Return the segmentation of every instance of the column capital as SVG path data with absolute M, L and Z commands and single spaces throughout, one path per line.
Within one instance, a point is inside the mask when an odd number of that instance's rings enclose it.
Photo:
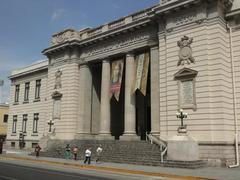
M 109 63 L 110 61 L 110 59 L 108 58 L 104 59 L 103 58 L 102 63 Z
M 159 46 L 153 46 L 149 48 L 152 50 L 158 50 L 159 48 Z
M 126 57 L 134 57 L 135 55 L 136 54 L 132 51 L 128 51 L 127 53 L 126 51 Z

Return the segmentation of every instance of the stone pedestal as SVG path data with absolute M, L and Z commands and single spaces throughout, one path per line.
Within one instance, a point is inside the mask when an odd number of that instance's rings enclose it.
M 135 134 L 125 134 L 121 136 L 120 135 L 120 140 L 127 141 L 140 141 L 140 137 Z
M 168 149 L 167 154 L 168 160 L 183 161 L 194 161 L 199 160 L 199 151 L 198 144 L 194 139 L 187 135 L 187 133 L 179 132 L 178 135 L 174 136 L 168 140 Z

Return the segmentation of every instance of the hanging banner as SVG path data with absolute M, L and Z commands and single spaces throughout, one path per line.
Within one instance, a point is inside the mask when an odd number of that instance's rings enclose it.
M 148 75 L 149 61 L 149 53 L 144 53 L 136 56 L 136 73 L 134 86 L 133 91 L 134 93 L 138 88 L 142 93 L 144 95 L 146 95 L 147 79 Z
M 141 85 L 142 74 L 144 63 L 144 54 L 139 54 L 141 55 L 136 56 L 136 74 L 135 79 L 136 77 L 135 82 L 135 86 L 133 90 L 134 92 L 138 89 L 140 89 Z
M 142 74 L 141 85 L 140 90 L 144 96 L 146 95 L 147 81 L 148 77 L 149 61 L 149 53 L 145 53 L 144 56 L 144 64 Z
M 124 61 L 122 60 L 116 60 L 118 61 L 113 61 L 111 64 L 111 91 L 110 89 L 111 93 L 111 97 L 113 94 L 114 96 L 115 97 L 117 101 L 119 101 L 119 97 L 121 88 L 122 77 L 124 65 Z

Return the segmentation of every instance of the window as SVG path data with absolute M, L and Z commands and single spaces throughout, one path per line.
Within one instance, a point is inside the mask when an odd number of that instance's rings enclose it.
M 11 147 L 15 147 L 15 142 L 11 142 Z
M 38 127 L 39 113 L 34 113 L 33 127 L 33 133 L 37 133 L 38 131 L 37 127 L 38 129 Z
M 17 115 L 14 115 L 13 118 L 12 133 L 16 133 L 16 129 L 17 121 Z
M 23 115 L 22 128 L 22 132 L 25 133 L 26 133 L 27 117 L 29 115 L 25 114 Z
M 40 92 L 41 82 L 41 78 L 40 80 L 36 80 L 35 94 L 35 99 L 40 99 Z
M 4 114 L 3 122 L 6 123 L 8 122 L 8 115 L 6 114 Z
M 26 82 L 25 85 L 24 99 L 24 101 L 28 101 L 29 99 L 29 92 L 30 86 L 30 82 Z
M 32 148 L 37 148 L 35 147 L 39 144 L 37 143 L 32 143 Z
M 19 101 L 19 97 L 20 85 L 19 84 L 15 86 L 15 102 L 18 102 Z

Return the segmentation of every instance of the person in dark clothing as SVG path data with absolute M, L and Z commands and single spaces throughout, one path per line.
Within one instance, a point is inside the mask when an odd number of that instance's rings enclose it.
M 35 146 L 35 151 L 36 157 L 39 157 L 41 148 L 38 143 L 36 147 Z

